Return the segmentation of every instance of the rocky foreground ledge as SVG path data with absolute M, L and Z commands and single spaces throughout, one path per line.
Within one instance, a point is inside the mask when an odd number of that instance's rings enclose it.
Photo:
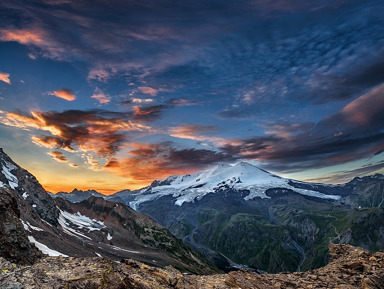
M 260 288 L 264 289 L 273 288 L 338 288 L 342 289 L 353 288 L 384 288 L 384 251 L 374 253 L 366 250 L 348 245 L 331 245 L 329 249 L 332 257 L 329 264 L 324 267 L 308 272 L 282 273 L 276 274 L 260 274 L 241 271 L 232 272 L 228 274 L 201 276 L 183 274 L 172 267 L 167 267 L 163 269 L 153 267 L 131 260 L 123 260 L 119 262 L 115 262 L 101 258 L 47 257 L 41 259 L 33 265 L 23 266 L 13 264 L 0 257 L 0 289 L 11 288 L 15 289 L 28 288 L 86 288 L 90 289 L 97 288 L 181 288 Z

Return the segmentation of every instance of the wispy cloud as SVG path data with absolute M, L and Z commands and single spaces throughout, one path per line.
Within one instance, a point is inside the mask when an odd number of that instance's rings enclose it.
M 58 162 L 62 162 L 64 163 L 68 162 L 68 159 L 66 158 L 62 152 L 58 151 L 52 151 L 47 154 L 51 155 L 54 160 Z
M 216 147 L 224 145 L 229 142 L 227 139 L 212 135 L 218 131 L 215 127 L 211 125 L 206 125 L 188 124 L 180 126 L 173 127 L 168 130 L 168 134 L 173 137 L 184 139 L 188 139 L 195 140 L 204 145 L 209 144 Z
M 133 115 L 134 119 L 139 120 L 146 121 L 150 121 L 154 119 L 159 118 L 164 110 L 170 108 L 170 106 L 166 105 L 156 105 L 144 107 L 141 107 L 136 105 L 132 107 L 134 112 Z
M 139 91 L 140 91 L 145 94 L 148 94 L 152 96 L 156 96 L 158 94 L 159 90 L 157 89 L 155 89 L 151 87 L 138 87 Z
M 207 125 L 188 124 L 188 125 L 179 126 L 171 128 L 169 131 L 172 136 L 183 138 L 188 138 L 195 139 L 197 135 L 199 135 L 213 132 L 216 130 L 214 126 L 208 125 Z
M 235 160 L 230 156 L 221 152 L 205 149 L 196 149 L 192 148 L 180 149 L 174 147 L 174 144 L 167 142 L 158 144 L 134 143 L 131 144 L 132 148 L 129 152 L 126 158 L 119 159 L 113 158 L 103 167 L 107 170 L 119 175 L 124 176 L 129 178 L 139 187 L 147 184 L 155 179 L 161 179 L 173 174 L 184 174 L 198 171 L 216 163 L 227 162 Z
M 70 101 L 74 101 L 76 98 L 75 94 L 72 91 L 72 90 L 65 88 L 63 88 L 52 92 L 48 92 L 48 94 L 52 95 L 65 100 Z
M 11 74 L 7 73 L 0 72 L 0 81 L 2 81 L 6 83 L 11 84 L 10 77 L 9 79 L 10 75 Z
M 101 91 L 97 91 L 97 93 L 92 95 L 91 98 L 96 99 L 99 103 L 100 104 L 106 104 L 110 103 L 111 99 L 110 97 L 106 95 Z
M 3 41 L 13 41 L 17 42 L 21 44 L 32 45 L 36 45 L 41 46 L 46 45 L 44 33 L 42 30 L 34 29 L 0 29 L 0 40 Z
M 45 57 L 56 59 L 65 59 L 65 48 L 57 41 L 50 34 L 49 29 L 42 28 L 38 23 L 32 24 L 32 28 L 16 28 L 12 27 L 0 29 L 0 41 L 7 42 L 17 42 L 21 44 L 33 47 L 36 47 L 40 49 L 40 51 L 33 50 L 29 55 L 32 59 L 36 58 L 36 55 L 40 54 Z
M 384 127 L 384 103 L 383 99 L 384 91 L 384 85 L 381 85 L 352 101 L 339 111 L 322 119 L 317 123 L 300 123 L 292 124 L 284 122 L 276 123 L 266 127 L 267 136 L 259 136 L 237 140 L 234 144 L 228 143 L 221 147 L 224 152 L 246 159 L 255 159 L 265 162 L 269 168 L 279 171 L 292 172 L 304 169 L 324 167 L 369 158 L 384 150 L 384 135 L 383 131 Z
M 150 98 L 132 98 L 129 100 L 133 103 L 150 103 L 154 101 L 154 99 Z

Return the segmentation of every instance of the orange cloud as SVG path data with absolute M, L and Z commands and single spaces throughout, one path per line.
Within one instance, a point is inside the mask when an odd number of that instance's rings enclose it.
M 54 151 L 47 153 L 52 156 L 55 161 L 60 162 L 68 162 L 68 159 L 63 155 L 64 154 L 58 151 Z
M 312 126 L 313 128 L 314 124 L 309 122 L 303 123 L 289 123 L 282 121 L 284 122 L 278 123 L 268 124 L 264 126 L 266 128 L 265 133 L 265 134 L 269 135 L 273 135 L 279 137 L 279 138 L 288 140 L 292 138 L 294 136 L 300 133 L 302 133 L 308 131 Z
M 157 144 L 140 143 L 130 143 L 132 149 L 126 157 L 120 160 L 113 158 L 104 166 L 104 169 L 115 174 L 129 178 L 131 184 L 140 187 L 147 185 L 155 179 L 162 179 L 170 175 L 192 173 L 196 172 L 212 164 L 235 160 L 230 156 L 220 152 L 204 149 L 175 149 L 170 142 Z
M 132 114 L 117 113 L 104 111 L 81 111 L 71 110 L 60 113 L 56 112 L 36 112 L 32 111 L 30 115 L 0 111 L 0 119 L 3 124 L 27 130 L 35 129 L 41 131 L 49 132 L 52 135 L 33 136 L 32 141 L 37 145 L 51 149 L 61 149 L 70 152 L 80 152 L 86 155 L 86 162 L 93 168 L 99 167 L 98 160 L 94 157 L 108 159 L 119 151 L 123 143 L 127 137 L 126 133 L 143 131 L 150 132 L 152 131 L 150 127 L 129 119 L 133 117 Z
M 168 130 L 168 134 L 173 137 L 195 140 L 200 142 L 204 145 L 207 143 L 222 146 L 230 142 L 226 139 L 221 137 L 208 136 L 205 134 L 211 134 L 217 130 L 212 126 L 198 125 L 194 125 L 190 124 L 188 125 L 180 126 L 171 128 Z
M 0 72 L 0 81 L 2 81 L 6 83 L 11 84 L 9 76 L 11 75 L 8 73 L 4 73 Z
M 384 84 L 383 84 L 373 89 L 369 92 L 361 96 L 344 107 L 340 114 L 345 116 L 347 120 L 355 124 L 364 125 L 369 125 L 372 119 L 383 111 L 384 107 Z
M 45 45 L 45 36 L 42 30 L 34 29 L 0 29 L 0 40 L 3 41 L 13 41 L 26 45 L 33 45 L 40 46 Z
M 21 114 L 6 112 L 0 110 L 0 118 L 1 122 L 5 125 L 19 128 L 25 130 L 30 130 L 30 128 L 38 129 L 51 132 L 53 134 L 60 135 L 60 131 L 54 126 L 46 124 L 48 123 L 44 119 L 39 116 L 39 113 L 31 112 L 32 116 L 29 116 Z
M 128 178 L 130 185 L 134 188 L 139 188 L 148 185 L 155 179 L 162 179 L 170 175 L 179 174 L 184 174 L 191 171 L 190 169 L 173 167 L 173 168 L 169 166 L 169 162 L 165 155 L 161 155 L 163 151 L 160 145 L 148 144 L 138 144 L 132 143 L 134 150 L 130 151 L 129 156 L 121 160 L 113 158 L 104 166 L 104 169 L 114 174 Z
M 36 59 L 37 54 L 41 54 L 44 56 L 58 59 L 62 59 L 68 55 L 68 50 L 63 45 L 56 42 L 53 37 L 50 37 L 50 35 L 40 27 L 32 27 L 34 28 L 22 29 L 0 29 L 0 41 L 14 41 L 24 45 L 35 46 L 42 50 L 35 50 L 28 54 L 31 59 Z
M 138 88 L 142 93 L 151 95 L 152 96 L 156 96 L 160 90 L 155 89 L 150 87 L 138 87 Z
M 142 108 L 138 106 L 133 106 L 133 115 L 134 119 L 141 120 L 151 120 L 159 117 L 164 109 L 169 108 L 168 106 L 164 105 L 154 105 L 156 106 L 151 106 Z
M 189 124 L 191 125 L 186 125 L 182 126 L 174 127 L 169 130 L 170 135 L 175 137 L 193 139 L 198 139 L 198 137 L 197 136 L 202 134 L 203 133 L 211 132 L 215 131 L 214 127 L 213 126 L 209 126 L 197 125 Z
M 69 89 L 63 88 L 56 91 L 50 92 L 49 94 L 63 99 L 69 101 L 73 101 L 77 98 L 76 97 L 72 91 Z
M 92 95 L 91 98 L 95 99 L 101 104 L 106 104 L 110 102 L 110 97 L 106 96 L 105 94 L 100 92 L 100 93 Z

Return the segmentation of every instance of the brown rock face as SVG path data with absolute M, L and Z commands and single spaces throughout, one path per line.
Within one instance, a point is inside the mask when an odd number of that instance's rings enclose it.
M 14 263 L 31 264 L 42 256 L 41 252 L 32 244 L 29 241 L 20 219 L 20 212 L 15 198 L 5 189 L 0 189 L 0 256 Z
M 309 272 L 277 274 L 261 274 L 239 271 L 227 274 L 203 276 L 193 275 L 185 275 L 170 266 L 163 269 L 151 267 L 142 263 L 127 259 L 120 262 L 115 262 L 100 258 L 81 258 L 47 257 L 31 266 L 14 267 L 0 257 L 0 268 L 7 268 L 0 273 L 0 284 L 5 288 L 101 288 L 139 288 L 143 289 L 154 288 L 238 288 L 246 289 L 255 288 L 265 289 L 280 288 L 361 288 L 367 289 L 371 288 L 380 289 L 384 288 L 384 252 L 378 252 L 374 253 L 348 245 L 330 245 L 331 261 L 327 266 Z

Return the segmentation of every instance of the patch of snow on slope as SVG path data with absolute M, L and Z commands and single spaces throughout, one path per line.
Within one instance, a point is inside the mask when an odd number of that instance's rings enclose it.
M 24 221 L 20 219 L 22 223 L 25 230 L 31 232 L 30 229 L 31 229 L 35 231 L 44 231 L 44 230 L 38 227 L 31 225 L 28 221 Z
M 76 214 L 72 214 L 68 212 L 64 211 L 60 211 L 64 218 L 69 221 L 80 229 L 84 228 L 90 230 L 88 231 L 100 230 L 105 227 L 104 223 L 100 221 L 95 220 L 83 215 L 81 215 L 78 211 Z
M 251 193 L 243 199 L 250 200 L 257 197 L 262 198 L 269 198 L 265 193 L 268 188 L 283 188 L 290 189 L 300 194 L 325 199 L 338 200 L 341 196 L 323 194 L 317 191 L 308 190 L 295 188 L 289 185 L 289 179 L 285 179 L 267 172 L 245 162 L 241 162 L 233 166 L 227 165 L 219 165 L 214 169 L 191 175 L 180 175 L 169 177 L 163 182 L 168 184 L 154 187 L 149 187 L 142 190 L 136 195 L 134 200 L 129 203 L 132 208 L 136 210 L 141 203 L 155 200 L 163 196 L 170 195 L 176 199 L 175 204 L 180 206 L 185 202 L 193 202 L 201 199 L 206 195 L 210 193 L 214 193 L 220 190 L 220 188 L 230 188 L 236 190 L 247 190 Z
M 112 240 L 113 237 L 108 233 L 107 238 L 107 240 L 110 240 L 108 241 Z
M 28 196 L 29 196 L 27 192 L 24 192 L 22 196 L 25 200 Z
M 60 210 L 60 213 L 58 221 L 65 233 L 79 238 L 85 238 L 91 240 L 91 238 L 87 236 L 75 229 L 70 226 L 77 227 L 77 229 L 85 229 L 89 232 L 97 230 L 100 230 L 105 227 L 104 223 L 90 218 L 82 215 L 78 211 L 75 215 L 68 212 Z
M 12 174 L 11 171 L 17 168 L 16 167 L 16 166 L 4 160 L 3 161 L 5 165 L 2 166 L 2 173 L 8 180 L 8 182 L 11 188 L 14 189 L 17 187 L 18 187 L 18 181 L 17 177 Z
M 26 231 L 30 231 L 29 227 L 24 221 L 20 219 L 20 221 L 21 221 L 23 226 Z
M 52 227 L 52 225 L 46 221 L 44 220 L 42 220 L 42 221 L 51 227 Z
M 106 245 L 112 248 L 114 250 L 121 251 L 130 252 L 128 253 L 133 253 L 137 254 L 141 252 L 137 251 L 136 251 L 124 249 L 116 246 L 110 245 Z
M 60 215 L 59 216 L 58 221 L 64 232 L 69 235 L 79 238 L 85 238 L 91 240 L 92 240 L 90 237 L 86 236 L 83 234 L 70 227 L 68 222 L 67 221 L 64 217 L 62 213 L 62 211 L 60 211 Z
M 4 187 L 4 182 L 3 184 L 0 180 L 0 188 Z
M 30 236 L 28 236 L 28 238 L 30 242 L 35 244 L 36 246 L 41 252 L 50 256 L 60 256 L 67 257 L 69 256 L 62 253 L 61 253 L 52 249 L 34 239 L 34 237 Z

